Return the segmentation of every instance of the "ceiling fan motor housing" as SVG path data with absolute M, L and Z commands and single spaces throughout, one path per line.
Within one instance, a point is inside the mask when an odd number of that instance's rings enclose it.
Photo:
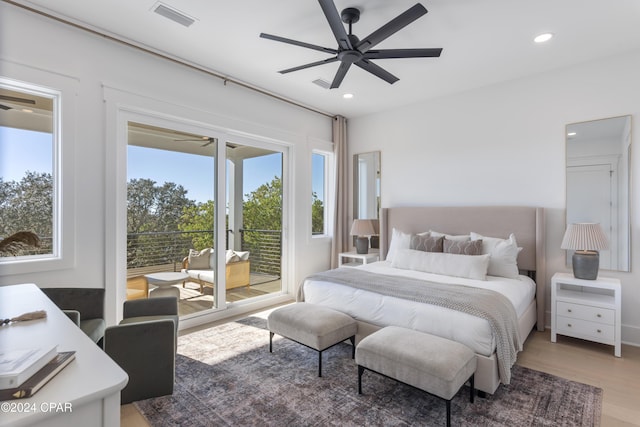
M 350 24 L 357 23 L 359 20 L 360 14 L 360 10 L 356 8 L 345 8 L 341 13 L 341 18 L 343 23 Z

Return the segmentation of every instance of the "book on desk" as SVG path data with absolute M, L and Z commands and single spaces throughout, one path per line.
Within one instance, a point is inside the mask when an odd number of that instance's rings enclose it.
M 57 352 L 52 359 L 19 386 L 12 388 L 0 390 L 0 400 L 6 400 L 26 398 L 30 397 L 42 388 L 48 382 L 73 360 L 75 359 L 75 351 Z
M 0 350 L 0 390 L 18 387 L 43 367 L 57 355 L 57 345 L 51 345 L 42 347 L 26 348 L 13 348 L 6 350 Z

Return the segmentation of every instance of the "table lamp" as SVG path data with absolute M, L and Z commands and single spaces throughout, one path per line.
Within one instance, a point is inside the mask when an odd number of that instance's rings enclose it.
M 358 254 L 367 254 L 368 252 L 369 241 L 367 236 L 372 236 L 370 235 L 376 234 L 372 220 L 366 219 L 355 219 L 353 222 L 350 234 L 356 236 L 356 250 Z
M 599 223 L 571 223 L 567 228 L 561 246 L 562 249 L 575 250 L 572 259 L 573 273 L 576 278 L 589 280 L 593 280 L 597 279 L 599 264 L 599 250 L 608 249 L 608 240 Z

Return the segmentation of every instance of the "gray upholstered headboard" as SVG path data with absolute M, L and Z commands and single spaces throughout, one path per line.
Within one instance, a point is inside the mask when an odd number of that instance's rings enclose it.
M 537 288 L 537 322 L 539 330 L 543 330 L 545 322 L 545 260 L 544 247 L 545 225 L 543 208 L 516 206 L 463 206 L 459 207 L 405 207 L 383 208 L 380 226 L 380 241 L 381 259 L 385 259 L 393 228 L 409 233 L 416 233 L 433 230 L 449 234 L 465 234 L 475 232 L 486 236 L 508 238 L 510 233 L 514 233 L 518 246 L 523 248 L 518 257 L 518 265 L 520 269 L 535 273 Z

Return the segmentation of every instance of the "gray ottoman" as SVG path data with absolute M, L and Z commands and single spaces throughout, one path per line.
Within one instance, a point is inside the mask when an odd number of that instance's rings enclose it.
M 322 377 L 322 352 L 327 349 L 349 338 L 354 347 L 353 358 L 355 350 L 355 337 L 357 330 L 357 322 L 347 314 L 326 307 L 305 303 L 295 303 L 275 310 L 269 314 L 267 321 L 268 328 L 270 332 L 270 342 L 269 351 L 272 352 L 272 340 L 275 333 L 318 351 L 318 376 Z
M 470 401 L 474 402 L 474 375 L 476 368 L 476 354 L 464 345 L 447 339 L 405 328 L 390 326 L 382 329 L 362 339 L 356 349 L 355 359 L 358 366 L 358 390 L 362 394 L 362 374 L 367 369 L 420 389 L 446 400 L 447 426 L 451 424 L 451 400 L 468 379 L 470 383 Z

